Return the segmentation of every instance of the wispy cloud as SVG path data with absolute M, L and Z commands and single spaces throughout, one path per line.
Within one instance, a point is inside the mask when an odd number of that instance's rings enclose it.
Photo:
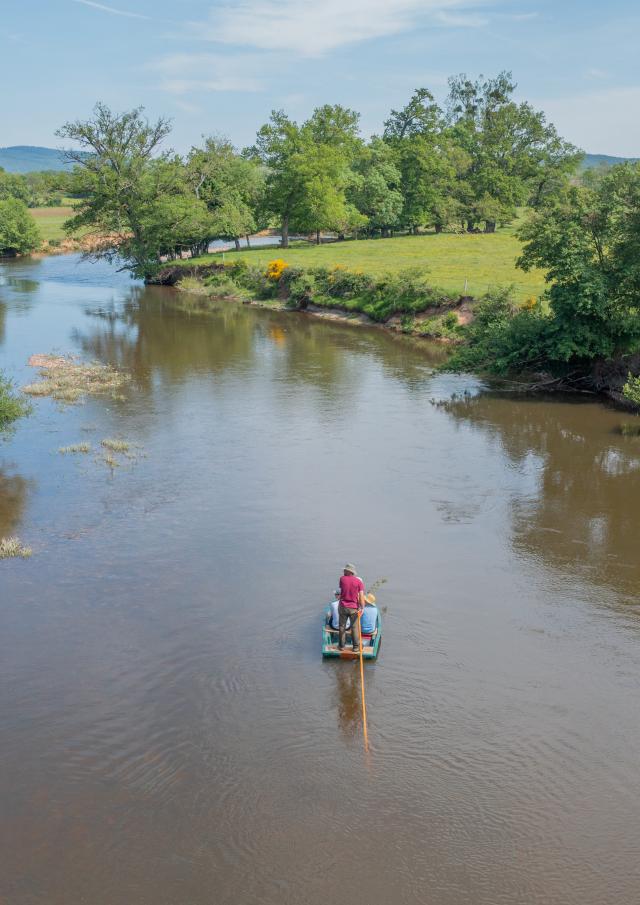
M 131 11 L 118 9 L 96 2 L 93 0 L 71 0 L 73 2 L 105 12 L 115 15 L 144 20 L 150 20 L 151 17 Z
M 435 17 L 437 22 L 448 27 L 473 28 L 478 28 L 483 27 L 489 24 L 489 19 L 486 17 L 467 13 L 442 11 L 437 13 Z
M 487 23 L 485 18 L 466 14 L 480 5 L 479 0 L 319 0 L 242 0 L 232 5 L 228 3 L 211 9 L 208 22 L 191 23 L 193 35 L 210 41 L 274 51 L 284 51 L 306 56 L 320 56 L 336 48 L 355 43 L 405 32 L 421 24 L 446 25 L 458 27 L 480 27 Z
M 264 81 L 260 74 L 260 60 L 254 55 L 237 55 L 229 56 L 204 53 L 181 53 L 168 55 L 151 63 L 147 68 L 160 74 L 161 78 L 159 85 L 160 89 L 174 95 L 183 95 L 191 93 L 234 92 L 256 92 L 264 89 Z

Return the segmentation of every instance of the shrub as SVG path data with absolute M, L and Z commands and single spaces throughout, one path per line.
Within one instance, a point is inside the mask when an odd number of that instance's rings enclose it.
M 30 412 L 31 408 L 29 404 L 21 397 L 15 394 L 12 382 L 4 377 L 0 371 L 0 429 L 4 428 L 14 421 Z
M 283 273 L 289 266 L 283 259 L 275 259 L 268 263 L 265 273 L 266 277 L 274 281 L 279 281 Z
M 282 275 L 280 281 L 281 286 L 285 287 L 288 295 L 287 304 L 292 307 L 305 308 L 312 300 L 317 287 L 315 277 L 312 272 L 299 269 L 289 268 Z
M 243 289 L 248 293 L 260 299 L 274 298 L 277 294 L 278 288 L 278 281 L 272 279 L 267 276 L 265 272 L 256 267 L 250 267 L 244 260 L 240 260 L 225 268 L 225 272 L 228 273 L 235 284 Z
M 326 272 L 326 294 L 335 298 L 351 298 L 367 293 L 371 288 L 372 283 L 370 277 L 359 271 L 351 271 L 340 267 L 336 267 L 332 270 Z
M 230 273 L 225 271 L 217 272 L 211 274 L 205 278 L 204 283 L 208 290 L 208 294 L 220 297 L 238 296 L 247 294 L 247 290 L 243 289 Z
M 640 406 L 640 377 L 636 377 L 629 373 L 627 380 L 623 388 L 623 394 L 628 400 Z
M 482 299 L 475 311 L 475 319 L 464 331 L 465 343 L 447 362 L 446 368 L 452 370 L 467 370 L 498 374 L 530 370 L 545 364 L 548 356 L 551 320 L 539 306 L 532 308 L 517 308 L 512 301 L 512 286 L 491 289 Z

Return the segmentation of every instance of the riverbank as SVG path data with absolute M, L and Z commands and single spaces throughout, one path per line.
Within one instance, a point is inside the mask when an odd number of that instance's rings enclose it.
M 265 270 L 249 267 L 244 260 L 236 260 L 232 264 L 214 263 L 185 265 L 181 263 L 159 269 L 150 283 L 174 287 L 204 299 L 240 299 L 246 304 L 297 311 L 351 324 L 366 324 L 409 335 L 447 343 L 455 343 L 461 341 L 461 331 L 473 318 L 473 308 L 477 300 L 469 296 L 450 297 L 441 289 L 429 285 L 426 275 L 412 270 L 377 278 L 372 275 L 339 267 L 329 270 L 314 268 L 307 270 L 291 267 L 283 260 L 275 259 Z
M 501 290 L 486 293 L 481 299 L 468 296 L 450 297 L 442 290 L 429 285 L 426 276 L 412 270 L 376 279 L 371 275 L 338 267 L 330 271 L 320 268 L 305 270 L 289 266 L 282 258 L 269 263 L 266 271 L 250 267 L 242 259 L 226 265 L 221 262 L 203 264 L 184 262 L 161 268 L 150 283 L 173 287 L 189 295 L 193 301 L 180 307 L 206 309 L 208 300 L 230 300 L 257 307 L 293 311 L 349 325 L 365 325 L 458 348 L 464 348 L 467 327 L 474 322 L 476 309 L 484 302 L 494 303 Z M 546 371 L 520 374 L 516 380 L 505 382 L 511 392 L 532 395 L 551 393 L 598 397 L 626 411 L 638 411 L 639 407 L 625 396 L 623 390 L 629 374 L 640 372 L 640 354 L 594 363 L 589 369 L 573 370 L 559 376 Z

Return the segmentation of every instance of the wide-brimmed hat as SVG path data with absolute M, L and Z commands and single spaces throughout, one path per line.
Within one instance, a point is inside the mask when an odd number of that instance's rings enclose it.
M 353 564 L 347 563 L 344 567 L 344 571 L 348 571 L 354 575 L 356 574 L 356 568 Z

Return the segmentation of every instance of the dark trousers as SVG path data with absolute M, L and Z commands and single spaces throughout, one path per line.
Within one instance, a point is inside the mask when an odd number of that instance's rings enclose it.
M 347 621 L 351 621 L 351 630 L 353 641 L 353 650 L 359 653 L 360 647 L 360 621 L 358 617 L 359 611 L 356 609 L 344 607 L 341 603 L 338 608 L 339 620 L 339 649 L 345 648 L 345 641 Z

